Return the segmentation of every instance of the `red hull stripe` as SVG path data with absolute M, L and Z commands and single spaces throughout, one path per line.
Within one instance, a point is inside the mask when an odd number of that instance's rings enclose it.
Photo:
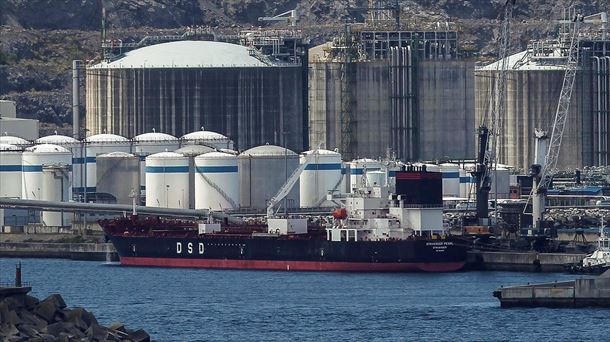
M 427 263 L 375 263 L 353 262 L 327 262 L 303 261 L 248 260 L 206 259 L 164 258 L 132 257 L 120 257 L 121 264 L 131 266 L 176 267 L 203 268 L 234 269 L 282 270 L 309 271 L 347 271 L 370 272 L 405 272 L 414 271 L 437 272 L 450 272 L 460 270 L 466 262 Z

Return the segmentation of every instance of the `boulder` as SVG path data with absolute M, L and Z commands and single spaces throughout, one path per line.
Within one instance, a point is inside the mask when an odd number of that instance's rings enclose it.
M 105 328 L 97 324 L 93 324 L 85 331 L 87 338 L 91 341 L 97 341 L 102 342 L 107 340 L 108 334 L 108 330 Z
M 34 310 L 34 313 L 49 323 L 53 323 L 56 313 L 59 309 L 53 301 L 46 301 L 46 300 L 39 303 Z
M 28 324 L 22 324 L 17 327 L 22 336 L 26 336 L 30 338 L 35 338 L 40 336 L 39 332 L 38 331 L 34 325 Z
M 140 329 L 133 332 L 128 335 L 128 339 L 134 342 L 150 342 L 150 337 L 148 333 L 141 329 Z

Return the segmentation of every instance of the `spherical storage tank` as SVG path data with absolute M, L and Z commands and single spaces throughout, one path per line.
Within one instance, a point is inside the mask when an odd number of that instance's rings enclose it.
M 133 148 L 132 146 L 133 153 L 139 157 L 141 161 L 140 168 L 140 173 L 141 191 L 143 192 L 146 187 L 146 179 L 144 170 L 146 165 L 145 160 L 146 156 L 160 152 L 170 151 L 168 152 L 174 151 L 179 148 L 179 140 L 175 137 L 171 135 L 163 133 L 151 132 L 138 135 L 133 138 Z
M 207 131 L 203 130 L 193 132 L 182 136 L 181 138 L 183 145 L 203 145 L 211 147 L 217 149 L 233 149 L 234 147 L 233 141 L 227 137 L 221 134 L 216 132 Z
M 383 166 L 381 162 L 372 159 L 368 159 L 358 159 L 348 163 L 350 175 L 349 187 L 349 191 L 352 192 L 354 188 L 359 188 L 365 186 L 363 176 L 368 172 L 373 171 L 377 171 L 381 170 Z
M 98 194 L 107 194 L 113 197 L 118 204 L 132 204 L 132 194 L 138 195 L 140 184 L 140 162 L 138 157 L 132 154 L 124 152 L 113 152 L 105 154 L 98 154 L 96 158 L 96 190 Z
M 71 183 L 72 153 L 67 149 L 61 146 L 50 144 L 42 144 L 29 147 L 23 152 L 22 159 L 22 198 L 27 199 L 61 202 L 67 202 L 72 198 Z M 68 224 L 67 215 L 60 212 L 43 212 L 42 217 L 43 224 L 47 226 L 64 226 Z
M 131 144 L 128 138 L 112 134 L 98 134 L 84 138 L 86 159 L 79 164 L 74 166 L 76 170 L 83 165 L 86 165 L 86 186 L 87 192 L 96 192 L 97 180 L 97 156 L 108 153 L 117 152 L 129 153 L 131 149 Z M 83 189 L 79 187 L 78 192 L 82 192 Z
M 325 200 L 329 191 L 339 190 L 342 191 L 341 186 L 343 181 L 341 153 L 327 150 L 318 150 L 318 154 L 314 155 L 302 173 L 299 180 L 300 186 L 300 206 L 304 208 L 307 207 L 331 207 L 336 206 L 333 202 Z M 306 155 L 311 155 L 314 151 L 306 151 L 301 155 L 300 160 L 301 164 L 305 163 Z
M 73 137 L 62 135 L 56 133 L 34 140 L 35 144 L 50 144 L 60 146 L 70 151 L 72 155 L 72 163 L 73 165 L 71 185 L 74 192 L 81 193 L 84 186 L 85 173 L 83 165 L 84 165 L 84 158 L 81 157 L 84 155 L 84 148 L 82 143 Z
M 9 198 L 21 198 L 22 188 L 21 190 L 22 178 L 22 150 L 16 146 L 8 144 L 0 144 L 0 197 Z
M 173 152 L 161 152 L 147 156 L 145 169 L 146 175 L 146 206 L 157 207 L 187 209 L 189 202 L 189 167 L 188 158 L 180 154 Z
M 288 178 L 299 165 L 299 156 L 292 151 L 275 145 L 262 145 L 245 151 L 238 156 L 238 164 L 240 188 L 240 206 L 248 208 L 261 209 L 266 208 L 268 202 L 279 190 L 286 182 Z M 286 197 L 288 208 L 299 208 L 299 182 L 297 182 Z
M 194 183 L 196 197 L 195 200 L 195 209 L 205 209 L 218 210 L 235 208 L 239 206 L 239 184 L 237 156 L 232 154 L 221 152 L 211 152 L 195 157 L 195 164 L 196 170 Z
M 275 63 L 272 59 L 264 61 L 256 57 L 248 47 L 229 43 L 212 41 L 176 41 L 143 47 L 127 52 L 118 59 L 88 66 L 86 73 L 86 85 L 87 127 L 93 133 L 107 132 L 130 137 L 155 129 L 178 137 L 203 128 L 220 133 L 234 139 L 236 147 L 242 150 L 279 139 L 277 132 L 290 132 L 282 144 L 292 149 L 303 149 L 303 123 L 306 113 L 305 101 L 307 66 L 306 60 L 297 60 L 292 63 Z
M 460 168 L 458 164 L 450 163 L 444 163 L 440 165 L 440 169 L 442 173 L 443 181 L 443 197 L 460 197 Z

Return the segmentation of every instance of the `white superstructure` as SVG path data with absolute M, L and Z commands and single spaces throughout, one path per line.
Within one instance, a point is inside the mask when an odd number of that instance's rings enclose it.
M 146 206 L 156 207 L 188 209 L 189 201 L 189 165 L 188 158 L 180 154 L 173 152 L 161 152 L 147 156 L 145 161 L 146 165 L 145 169 L 146 185 Z
M 373 241 L 397 239 L 406 239 L 414 235 L 426 235 L 443 233 L 443 206 L 434 207 L 417 205 L 405 205 L 405 198 L 392 194 L 390 187 L 386 186 L 370 186 L 355 189 L 353 193 L 328 195 L 334 200 L 341 203 L 343 208 L 336 211 L 340 216 L 343 210 L 344 217 L 337 219 L 331 228 L 327 228 L 327 239 L 333 241 Z
M 239 205 L 239 187 L 238 164 L 236 155 L 220 152 L 209 152 L 195 157 L 195 174 L 194 178 L 195 196 L 195 209 L 201 209 L 220 210 L 237 208 Z
M 358 159 L 348 163 L 349 171 L 349 192 L 351 192 L 356 188 L 360 188 L 365 186 L 366 177 L 363 177 L 367 172 L 372 171 L 377 171 L 382 170 L 383 166 L 381 162 L 376 160 L 370 159 Z
M 302 208 L 315 207 L 333 207 L 337 205 L 326 199 L 328 193 L 334 191 L 344 192 L 342 188 L 343 180 L 341 154 L 335 151 L 323 150 L 318 150 L 318 153 L 313 156 L 313 160 L 306 166 L 299 178 L 300 198 L 300 205 Z M 313 151 L 305 151 L 300 157 L 300 164 L 305 163 L 305 156 L 311 154 Z

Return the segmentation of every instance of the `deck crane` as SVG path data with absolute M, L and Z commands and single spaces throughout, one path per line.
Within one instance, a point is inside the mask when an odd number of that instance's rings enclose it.
M 606 13 L 600 13 L 584 17 L 576 13 L 570 21 L 563 20 L 559 22 L 572 25 L 572 29 L 569 35 L 569 45 L 566 68 L 558 104 L 555 115 L 551 134 L 549 139 L 546 132 L 538 130 L 535 135 L 536 141 L 536 150 L 535 163 L 529 169 L 534 182 L 530 196 L 532 201 L 532 217 L 534 230 L 537 235 L 544 235 L 544 218 L 546 195 L 556 170 L 563 134 L 567 119 L 578 65 L 579 53 L 578 39 L 581 24 L 585 23 L 606 25 L 608 21 Z M 546 154 L 542 155 L 545 150 Z
M 491 173 L 497 162 L 498 139 L 499 133 L 500 121 L 504 114 L 504 100 L 508 70 L 508 59 L 507 57 L 509 44 L 510 26 L 513 15 L 513 9 L 517 0 L 507 0 L 504 7 L 504 18 L 502 28 L 502 34 L 499 55 L 499 76 L 497 80 L 496 90 L 497 94 L 492 102 L 491 114 L 484 117 L 482 122 L 478 129 L 478 146 L 476 167 L 472 174 L 475 179 L 476 189 L 476 212 L 478 220 L 478 224 L 482 226 L 489 226 L 489 211 L 488 204 L 491 187 Z

